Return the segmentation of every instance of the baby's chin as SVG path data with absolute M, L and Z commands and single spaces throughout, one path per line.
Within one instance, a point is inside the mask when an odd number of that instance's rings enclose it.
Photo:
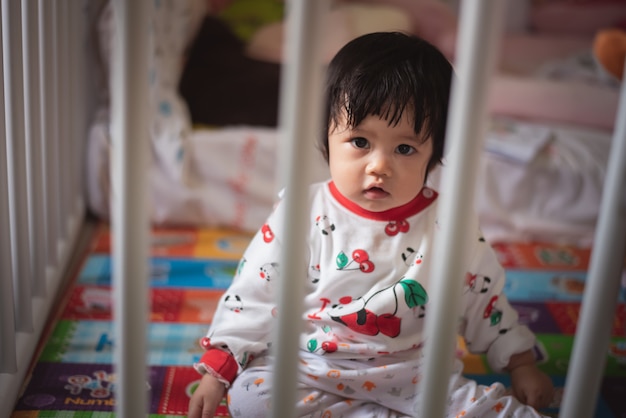
M 394 208 L 398 206 L 391 198 L 379 199 L 369 199 L 361 197 L 355 202 L 358 206 L 367 211 L 372 212 L 383 212 Z

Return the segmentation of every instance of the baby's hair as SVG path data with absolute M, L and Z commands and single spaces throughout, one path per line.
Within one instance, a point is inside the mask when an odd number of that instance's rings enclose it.
M 346 115 L 348 127 L 357 127 L 367 116 L 376 115 L 388 121 L 390 125 L 396 125 L 407 111 L 412 113 L 408 115 L 414 122 L 414 131 L 425 139 L 431 137 L 433 142 L 433 154 L 428 164 L 426 174 L 441 162 L 444 150 L 449 98 L 453 72 L 451 64 L 437 48 L 419 37 L 398 32 L 379 32 L 361 36 L 349 42 L 338 52 L 329 64 L 326 81 L 326 101 L 325 128 L 320 139 L 319 147 L 325 159 L 329 159 L 328 140 L 328 128 L 338 124 Z

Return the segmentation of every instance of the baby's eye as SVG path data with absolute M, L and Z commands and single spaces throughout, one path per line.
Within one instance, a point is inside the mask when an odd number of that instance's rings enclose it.
M 401 144 L 396 149 L 399 154 L 406 155 L 411 155 L 416 152 L 416 149 L 412 146 L 405 144 Z
M 357 148 L 368 148 L 369 144 L 369 143 L 366 138 L 360 137 L 356 137 L 358 138 L 353 138 L 351 141 L 352 145 L 356 147 Z

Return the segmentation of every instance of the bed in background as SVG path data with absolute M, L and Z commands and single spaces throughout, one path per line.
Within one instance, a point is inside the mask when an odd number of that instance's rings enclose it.
M 278 146 L 277 113 L 279 97 L 283 3 L 275 0 L 252 1 L 236 0 L 220 16 L 209 14 L 204 0 L 159 2 L 153 18 L 155 59 L 150 70 L 152 123 L 149 129 L 153 156 L 150 175 L 151 219 L 154 225 L 223 226 L 255 231 L 269 213 L 280 185 L 276 177 L 279 151 Z M 595 30 L 626 22 L 626 7 L 623 2 L 605 0 L 592 2 L 540 1 L 527 2 L 526 25 L 509 20 L 502 42 L 499 66 L 491 87 L 491 122 L 486 134 L 483 162 L 476 203 L 485 235 L 490 241 L 545 241 L 589 246 L 593 239 L 618 99 L 618 83 L 608 80 L 596 66 L 590 53 Z M 338 2 L 329 17 L 328 58 L 346 41 L 364 32 L 378 30 L 402 30 L 416 32 L 437 45 L 454 61 L 457 17 L 453 6 L 439 0 L 346 0 Z M 88 200 L 90 209 L 104 220 L 110 219 L 109 207 L 116 194 L 109 184 L 110 145 L 107 103 L 104 99 L 89 136 L 87 167 Z M 106 74 L 112 29 L 106 7 L 99 21 L 97 37 Z M 321 180 L 327 176 L 325 164 L 311 145 L 311 158 L 316 161 L 314 179 Z M 563 13 L 567 13 L 569 25 L 563 23 Z

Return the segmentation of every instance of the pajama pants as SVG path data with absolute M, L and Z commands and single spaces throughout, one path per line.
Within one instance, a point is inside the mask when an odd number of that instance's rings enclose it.
M 419 361 L 407 361 L 388 364 L 390 357 L 370 361 L 336 360 L 330 362 L 320 356 L 303 353 L 297 382 L 296 417 L 334 418 L 360 418 L 367 417 L 386 418 L 415 417 L 420 409 L 416 393 L 420 372 Z M 503 417 L 533 418 L 542 416 L 532 408 L 521 403 L 511 396 L 506 395 L 506 388 L 499 382 L 486 387 L 461 376 L 462 365 L 459 360 L 450 381 L 446 417 L 480 418 Z M 235 380 L 228 393 L 229 410 L 233 418 L 267 417 L 271 409 L 273 370 L 271 362 L 267 357 L 260 357 L 252 362 Z

